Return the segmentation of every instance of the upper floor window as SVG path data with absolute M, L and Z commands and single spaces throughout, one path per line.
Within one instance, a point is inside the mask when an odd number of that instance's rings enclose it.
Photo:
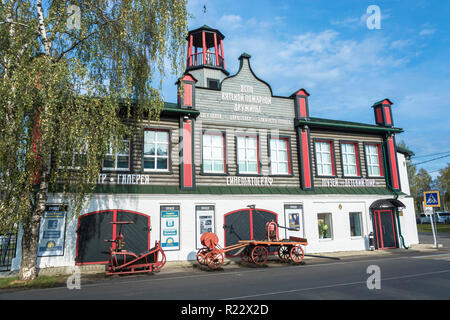
M 170 165 L 170 157 L 169 153 L 170 147 L 170 135 L 169 130 L 160 130 L 148 129 L 144 131 L 144 144 L 143 165 L 144 171 L 169 171 Z
M 316 163 L 317 175 L 322 176 L 335 176 L 334 152 L 333 151 L 333 142 L 330 140 L 315 140 L 315 155 Z
M 381 145 L 379 144 L 366 144 L 365 147 L 365 153 L 367 168 L 367 173 L 369 177 L 379 177 L 383 176 L 382 168 Z
M 125 170 L 130 170 L 130 145 L 129 140 L 123 140 L 123 148 L 116 153 L 114 153 L 110 145 L 108 152 L 105 156 L 103 160 L 102 169 L 105 170 L 112 170 L 116 171 Z
M 260 174 L 259 159 L 259 139 L 258 135 L 254 134 L 247 135 L 245 134 L 237 134 L 237 151 L 238 173 L 241 174 Z
M 291 174 L 291 164 L 289 143 L 289 139 L 284 137 L 270 137 L 269 141 L 270 147 L 270 168 L 271 174 L 277 175 L 275 174 L 284 175 Z
M 58 169 L 63 169 L 65 167 L 69 169 L 79 170 L 87 165 L 87 152 L 88 148 L 87 143 L 85 143 L 73 149 L 72 153 L 68 153 L 64 152 L 63 155 L 62 159 L 62 163 L 58 165 Z
M 226 169 L 225 162 L 225 134 L 221 132 L 204 132 L 202 140 L 202 155 L 203 173 L 217 173 L 224 174 Z
M 358 147 L 357 143 L 346 142 L 341 144 L 342 165 L 343 171 L 343 175 L 347 177 L 353 177 L 360 176 L 359 156 L 358 151 Z
M 207 87 L 211 89 L 219 89 L 219 80 L 217 79 L 207 78 Z

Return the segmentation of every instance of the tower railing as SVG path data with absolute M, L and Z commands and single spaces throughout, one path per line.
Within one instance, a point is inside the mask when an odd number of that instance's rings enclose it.
M 192 67 L 206 65 L 224 68 L 223 58 L 219 54 L 218 59 L 218 63 L 217 65 L 216 54 L 214 53 L 207 52 L 206 55 L 206 63 L 204 63 L 203 56 L 203 52 L 199 52 L 201 53 L 195 53 L 190 55 L 188 59 L 187 64 L 188 67 Z

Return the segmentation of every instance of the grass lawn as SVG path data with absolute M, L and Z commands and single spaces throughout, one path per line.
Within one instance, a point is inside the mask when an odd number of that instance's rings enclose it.
M 34 280 L 25 282 L 23 281 L 19 281 L 17 276 L 13 277 L 0 278 L 0 289 L 23 288 L 23 289 L 30 288 L 28 289 L 35 288 L 44 288 L 58 286 L 66 282 L 68 276 L 58 275 L 60 276 L 39 276 Z
M 450 224 L 445 224 L 439 223 L 441 224 L 436 224 L 437 229 L 436 227 L 438 233 L 450 233 Z M 417 224 L 418 233 L 419 232 L 432 232 L 431 224 Z

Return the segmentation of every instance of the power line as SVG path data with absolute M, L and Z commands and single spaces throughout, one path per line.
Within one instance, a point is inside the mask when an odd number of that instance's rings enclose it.
M 417 165 L 429 162 L 440 159 L 448 157 L 450 157 L 450 154 L 436 158 L 421 162 L 417 163 L 413 163 L 413 165 Z
M 450 153 L 450 151 L 446 151 L 446 152 L 435 153 L 426 155 L 416 156 L 412 156 L 412 158 L 420 158 L 424 157 L 433 156 L 437 155 Z

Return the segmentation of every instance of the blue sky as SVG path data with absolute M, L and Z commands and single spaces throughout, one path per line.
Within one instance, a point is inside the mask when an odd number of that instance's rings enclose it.
M 397 136 L 397 141 L 404 140 L 415 155 L 414 164 L 450 154 L 450 122 L 449 118 L 450 96 L 450 1 L 355 1 L 345 0 L 335 1 L 309 0 L 281 1 L 192 0 L 188 2 L 188 10 L 194 16 L 189 23 L 189 28 L 193 29 L 205 24 L 218 29 L 225 35 L 224 48 L 227 69 L 232 75 L 238 71 L 238 56 L 244 52 L 250 53 L 252 68 L 257 76 L 270 84 L 275 95 L 288 96 L 298 89 L 305 88 L 311 95 L 309 100 L 310 116 L 374 124 L 372 104 L 387 97 L 393 102 L 393 114 L 395 125 L 404 129 L 404 133 Z M 366 22 L 368 5 L 378 5 L 381 13 L 381 29 L 368 29 Z M 439 160 L 419 164 L 418 168 L 424 168 L 435 178 L 438 170 L 450 163 L 450 156 Z M 176 102 L 175 78 L 168 78 L 162 90 L 166 101 Z M 206 4 L 207 14 L 202 13 Z

